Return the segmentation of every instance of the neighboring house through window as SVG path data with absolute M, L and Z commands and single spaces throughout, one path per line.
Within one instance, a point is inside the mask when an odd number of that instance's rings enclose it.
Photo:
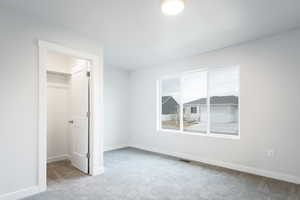
M 160 101 L 159 128 L 162 130 L 173 130 L 183 132 L 189 132 L 202 134 L 239 136 L 239 67 L 222 67 L 185 73 L 171 78 L 164 78 L 160 80 L 159 86 Z

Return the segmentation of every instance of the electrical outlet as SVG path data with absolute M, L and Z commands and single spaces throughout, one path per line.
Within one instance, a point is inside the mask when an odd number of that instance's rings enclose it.
M 270 157 L 274 157 L 275 153 L 274 149 L 269 149 L 267 152 L 267 156 Z

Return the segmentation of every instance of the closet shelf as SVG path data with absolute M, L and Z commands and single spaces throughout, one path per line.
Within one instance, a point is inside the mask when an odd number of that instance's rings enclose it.
M 51 74 L 62 75 L 67 76 L 71 76 L 72 74 L 67 72 L 57 71 L 51 70 L 47 70 L 47 73 Z

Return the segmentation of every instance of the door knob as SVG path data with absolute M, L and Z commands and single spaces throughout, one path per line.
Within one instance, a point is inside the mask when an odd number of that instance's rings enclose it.
M 73 124 L 74 122 L 75 121 L 72 120 L 68 121 L 68 123 Z

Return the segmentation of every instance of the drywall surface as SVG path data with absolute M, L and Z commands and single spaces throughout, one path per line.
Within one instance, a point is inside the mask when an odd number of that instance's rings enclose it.
M 48 74 L 47 99 L 48 100 L 47 104 L 47 156 L 48 162 L 56 161 L 66 159 L 70 155 L 70 146 L 71 140 L 69 127 L 70 113 L 69 115 L 70 107 L 69 109 L 70 101 L 70 85 L 69 78 L 61 75 Z M 56 80 L 59 79 L 59 81 Z
M 126 146 L 128 137 L 129 121 L 129 92 L 129 72 L 124 70 L 105 65 L 104 70 L 104 115 L 105 119 L 104 130 L 105 130 L 104 137 L 104 150 L 110 150 Z
M 10 11 L 0 8 L 0 53 L 0 88 L 2 92 L 0 108 L 0 125 L 1 129 L 0 133 L 1 137 L 0 142 L 0 199 L 5 194 L 14 196 L 19 191 L 27 194 L 31 191 L 36 191 L 38 168 L 37 170 L 38 162 L 38 131 L 38 67 L 38 39 L 54 42 L 71 48 L 78 49 L 100 56 L 101 46 L 96 43 L 63 28 L 45 24 L 27 16 L 22 16 Z
M 299 151 L 300 141 L 300 108 L 297 104 L 300 100 L 300 30 L 296 30 L 280 35 L 212 52 L 159 66 L 155 66 L 151 69 L 133 71 L 130 75 L 130 120 L 130 145 L 160 152 L 165 152 L 176 155 L 186 155 L 190 158 L 217 163 L 221 163 L 225 166 L 247 169 L 258 172 L 262 172 L 280 176 L 300 182 L 300 155 Z M 161 132 L 156 129 L 157 112 L 156 80 L 162 76 L 175 74 L 180 72 L 207 67 L 231 66 L 240 65 L 240 106 L 241 138 L 236 140 L 183 134 L 171 132 Z M 274 150 L 274 157 L 267 155 L 268 150 Z
M 51 51 L 48 51 L 47 56 L 47 70 L 53 71 L 60 72 L 70 73 L 71 72 L 71 68 L 70 64 L 71 58 L 70 56 L 63 55 L 63 54 Z
M 48 162 L 50 162 L 67 159 L 71 154 L 70 148 L 71 140 L 69 127 L 70 113 L 69 114 L 70 108 L 69 109 L 70 101 L 70 77 L 62 75 L 50 73 L 47 73 L 47 139 L 47 158 Z M 71 73 L 71 65 L 70 63 L 71 57 L 56 52 L 48 51 L 47 56 L 47 70 L 59 72 Z

